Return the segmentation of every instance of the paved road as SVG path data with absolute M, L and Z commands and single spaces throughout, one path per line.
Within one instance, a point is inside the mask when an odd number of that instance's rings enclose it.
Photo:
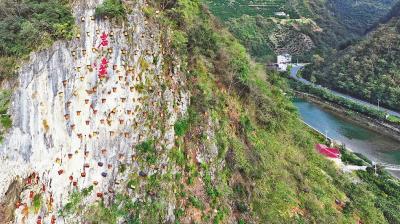
M 380 107 L 378 109 L 378 106 L 362 100 L 358 99 L 355 98 L 345 94 L 325 88 L 327 90 L 331 92 L 332 94 L 348 99 L 366 106 L 373 107 L 371 108 L 382 110 L 380 111 L 384 111 L 389 114 L 392 115 L 399 117 L 400 117 L 400 113 L 386 108 Z M 314 84 L 307 80 L 303 78 L 297 77 L 297 75 L 298 71 L 302 69 L 305 66 L 303 65 L 295 65 L 291 68 L 290 77 L 305 84 L 312 85 L 318 88 L 324 88 L 324 87 L 317 85 Z

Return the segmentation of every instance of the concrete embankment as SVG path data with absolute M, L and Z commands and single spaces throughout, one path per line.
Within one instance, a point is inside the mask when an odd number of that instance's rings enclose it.
M 306 93 L 295 91 L 296 96 L 307 100 L 335 113 L 337 115 L 345 119 L 349 119 L 356 122 L 361 125 L 371 130 L 377 131 L 393 138 L 400 141 L 400 128 L 396 126 L 389 124 L 367 116 L 363 114 L 352 111 L 339 105 L 322 99 L 314 95 Z

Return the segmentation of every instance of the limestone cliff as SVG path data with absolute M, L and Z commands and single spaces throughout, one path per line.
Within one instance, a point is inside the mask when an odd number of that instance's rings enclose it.
M 157 25 L 147 22 L 141 9 L 145 3 L 141 0 L 131 4 L 127 20 L 120 23 L 104 18 L 94 18 L 94 10 L 101 0 L 86 0 L 73 2 L 73 9 L 78 30 L 73 41 L 57 41 L 50 49 L 30 54 L 30 59 L 19 71 L 19 85 L 14 94 L 11 111 L 14 123 L 1 148 L 0 177 L 0 194 L 3 198 L 11 183 L 18 179 L 23 180 L 24 186 L 17 202 L 15 213 L 15 223 L 35 223 L 40 220 L 44 223 L 58 223 L 83 222 L 77 217 L 61 218 L 58 212 L 65 206 L 72 192 L 79 192 L 90 187 L 90 194 L 85 199 L 85 203 L 89 204 L 101 199 L 107 202 L 115 196 L 115 192 L 126 188 L 127 173 L 145 176 L 157 173 L 163 173 L 167 165 L 167 156 L 175 141 L 173 125 L 178 118 L 186 113 L 189 97 L 183 77 L 180 72 L 179 63 L 173 68 L 163 67 L 163 51 L 168 43 L 164 43 Z M 137 154 L 136 145 L 157 139 L 154 144 L 158 155 L 158 162 L 151 166 L 143 166 L 136 158 Z M 132 197 L 140 199 L 141 194 L 129 188 Z M 169 206 L 174 206 L 172 201 Z

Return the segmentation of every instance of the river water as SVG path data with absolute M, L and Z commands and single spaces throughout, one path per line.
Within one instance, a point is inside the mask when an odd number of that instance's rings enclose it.
M 318 105 L 296 97 L 293 102 L 298 109 L 302 119 L 308 124 L 323 133 L 327 133 L 328 137 L 339 141 L 355 152 L 361 153 L 373 161 L 377 162 L 395 164 L 400 165 L 400 141 L 397 140 L 365 127 L 350 120 L 342 117 L 332 112 L 325 109 Z M 400 172 L 396 171 L 395 175 L 400 177 Z

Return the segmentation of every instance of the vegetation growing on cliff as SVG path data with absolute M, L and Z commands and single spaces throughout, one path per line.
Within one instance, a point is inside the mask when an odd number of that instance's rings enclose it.
M 1 143 L 4 133 L 11 127 L 12 123 L 10 116 L 8 113 L 8 111 L 11 101 L 11 91 L 9 90 L 4 90 L 0 91 L 0 141 Z
M 107 16 L 110 18 L 114 18 L 121 19 L 125 18 L 126 14 L 124 7 L 121 1 L 122 0 L 105 0 L 102 5 L 98 6 L 95 11 L 95 15 L 98 16 Z
M 72 37 L 74 20 L 70 9 L 65 1 L 49 0 L 42 1 L 36 0 L 24 0 L 20 1 L 8 0 L 0 2 L 0 64 L 3 64 L 0 68 L 0 79 L 10 78 L 14 75 L 14 71 L 19 59 L 24 57 L 32 51 L 47 47 L 56 39 Z

